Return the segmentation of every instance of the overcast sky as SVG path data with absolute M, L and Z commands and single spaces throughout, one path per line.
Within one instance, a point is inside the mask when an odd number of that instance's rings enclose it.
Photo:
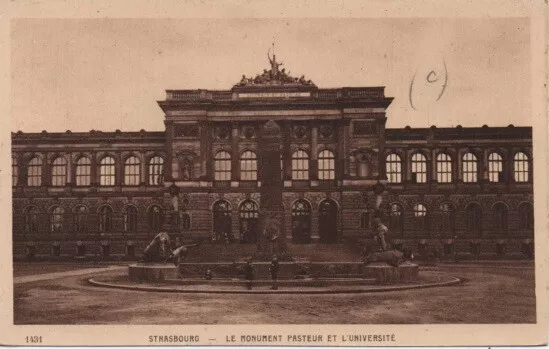
M 165 89 L 230 89 L 244 75 L 253 76 L 268 67 L 267 51 L 274 40 L 277 57 L 294 76 L 304 75 L 321 88 L 352 86 L 386 86 L 386 95 L 396 98 L 388 110 L 388 127 L 462 126 L 531 125 L 530 35 L 528 19 L 325 19 L 297 20 L 233 19 L 229 20 L 111 19 L 21 19 L 12 22 L 12 131 L 37 132 L 45 129 L 51 132 L 101 130 L 164 130 L 163 113 L 155 101 L 165 99 Z M 410 104 L 410 84 L 415 75 L 412 97 L 413 109 Z M 431 84 L 425 81 L 430 71 L 437 73 L 430 75 Z M 445 80 L 447 85 L 440 96 Z

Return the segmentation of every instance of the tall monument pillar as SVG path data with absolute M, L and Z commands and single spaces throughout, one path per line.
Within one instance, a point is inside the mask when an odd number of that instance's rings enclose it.
M 256 259 L 269 260 L 275 255 L 281 260 L 291 260 L 285 240 L 284 211 L 282 200 L 283 182 L 281 179 L 281 169 L 280 160 L 282 135 L 280 127 L 274 121 L 270 120 L 262 126 L 259 142 L 259 165 L 258 172 L 261 183 L 260 191 L 261 201 L 259 216 L 259 229 L 258 248 L 255 257 Z

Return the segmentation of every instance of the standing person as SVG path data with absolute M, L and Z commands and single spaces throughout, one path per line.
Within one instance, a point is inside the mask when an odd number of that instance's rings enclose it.
M 276 256 L 275 257 L 274 255 L 269 268 L 271 275 L 272 280 L 273 282 L 273 286 L 270 288 L 273 290 L 277 290 L 278 288 L 278 282 L 277 284 L 278 278 L 279 264 L 278 260 Z
M 243 269 L 246 281 L 246 285 L 248 290 L 251 290 L 252 288 L 252 284 L 254 277 L 254 271 L 252 263 L 251 265 L 251 260 L 248 260 Z
M 387 251 L 388 249 L 387 240 L 386 242 L 387 237 L 386 236 L 388 232 L 388 228 L 383 224 L 380 217 L 379 216 L 374 218 L 374 222 L 376 226 L 376 233 L 375 237 L 378 242 L 380 247 L 382 251 Z

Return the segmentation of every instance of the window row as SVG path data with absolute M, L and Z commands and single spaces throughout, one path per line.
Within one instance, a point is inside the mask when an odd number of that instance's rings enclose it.
M 465 210 L 466 230 L 477 235 L 481 235 L 483 228 L 483 222 L 487 213 L 493 217 L 493 224 L 490 230 L 494 230 L 500 232 L 508 232 L 508 220 L 509 214 L 507 206 L 501 202 L 497 202 L 492 207 L 491 212 L 485 212 L 478 203 L 471 203 L 467 205 Z M 418 203 L 413 208 L 412 216 L 413 222 L 411 226 L 404 227 L 404 211 L 402 205 L 393 202 L 386 214 L 388 227 L 390 232 L 403 232 L 407 229 L 414 231 L 427 231 L 432 230 L 431 222 L 432 214 L 425 205 Z M 452 233 L 456 231 L 456 210 L 453 204 L 449 203 L 443 203 L 439 208 L 438 230 L 443 233 Z M 533 230 L 534 226 L 534 217 L 533 206 L 529 203 L 521 203 L 518 208 L 518 218 L 519 230 Z M 364 221 L 369 218 L 363 216 L 361 226 L 365 228 Z
M 479 161 L 473 153 L 465 153 L 461 159 L 461 171 L 463 182 L 468 183 L 476 183 L 482 175 L 480 171 Z M 434 172 L 437 182 L 442 183 L 451 183 L 453 180 L 454 168 L 454 164 L 449 154 L 441 153 L 436 158 L 436 162 Z M 498 153 L 494 152 L 488 155 L 487 167 L 482 170 L 487 172 L 487 177 L 490 182 L 502 182 L 506 180 L 504 162 L 502 156 Z M 517 152 L 513 158 L 513 178 L 515 182 L 528 182 L 530 179 L 530 159 L 524 152 Z M 428 179 L 428 169 L 426 156 L 420 153 L 414 153 L 411 158 L 411 181 L 417 183 L 426 183 Z M 386 172 L 389 183 L 401 183 L 403 179 L 403 162 L 399 155 L 393 153 L 386 156 Z
M 111 207 L 107 205 L 100 206 L 96 214 L 90 214 L 88 208 L 83 205 L 78 205 L 70 212 L 65 212 L 64 208 L 60 206 L 55 206 L 51 208 L 47 214 L 40 213 L 36 206 L 31 206 L 25 209 L 24 214 L 24 229 L 25 233 L 35 233 L 48 230 L 53 233 L 58 233 L 66 231 L 70 229 L 75 232 L 80 233 L 87 232 L 92 226 L 96 225 L 98 232 L 105 233 L 113 232 L 115 220 L 122 223 L 124 232 L 132 233 L 137 231 L 138 221 L 138 210 L 136 206 L 130 205 L 126 205 L 123 209 L 121 214 L 116 215 Z M 148 229 L 155 232 L 161 230 L 164 218 L 163 209 L 157 205 L 153 205 L 146 210 Z M 183 214 L 181 227 L 186 230 L 190 229 L 190 218 L 187 214 Z M 49 224 L 49 229 L 44 228 L 47 221 Z M 96 227 L 91 230 L 96 231 Z
M 225 151 L 218 151 L 214 157 L 214 180 L 219 181 L 231 181 L 232 165 L 231 156 L 229 152 Z M 292 177 L 293 180 L 309 180 L 309 156 L 307 152 L 301 149 L 294 152 L 291 159 Z M 318 153 L 318 179 L 323 180 L 331 180 L 335 179 L 335 157 L 333 152 L 325 148 Z M 240 157 L 240 179 L 245 181 L 249 180 L 253 181 L 257 180 L 257 172 L 258 166 L 256 153 L 248 150 L 243 152 Z M 282 166 L 282 157 L 281 159 L 281 168 Z
M 29 186 L 41 186 L 43 178 L 43 163 L 40 157 L 32 157 L 26 164 L 26 173 L 19 173 L 20 167 L 16 158 L 12 157 L 12 179 L 13 185 L 17 185 L 20 175 L 26 176 L 26 184 Z M 116 161 L 114 157 L 110 156 L 106 156 L 99 161 L 98 168 L 98 181 L 100 186 L 108 186 L 115 185 L 117 177 L 116 170 Z M 130 156 L 124 161 L 123 172 L 123 185 L 139 185 L 141 180 L 141 162 L 139 158 L 135 156 Z M 50 166 L 51 172 L 51 186 L 64 186 L 69 182 L 68 173 L 68 164 L 65 157 L 59 156 L 52 161 Z M 77 186 L 87 186 L 91 185 L 91 160 L 87 157 L 80 157 L 76 162 L 74 168 L 74 181 Z M 159 156 L 155 156 L 150 159 L 148 163 L 147 182 L 150 185 L 162 185 L 164 160 Z

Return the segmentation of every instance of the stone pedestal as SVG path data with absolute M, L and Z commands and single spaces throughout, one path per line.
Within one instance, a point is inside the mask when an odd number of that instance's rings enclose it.
M 364 267 L 363 271 L 365 275 L 375 278 L 377 284 L 395 284 L 405 282 L 413 281 L 417 279 L 419 271 L 419 265 L 408 262 L 405 262 L 397 267 L 389 265 L 383 262 L 374 262 Z
M 162 281 L 168 279 L 175 279 L 179 278 L 179 274 L 178 269 L 174 264 L 152 263 L 138 263 L 136 264 L 130 265 L 128 271 L 129 279 L 133 281 L 148 282 L 157 282 Z

